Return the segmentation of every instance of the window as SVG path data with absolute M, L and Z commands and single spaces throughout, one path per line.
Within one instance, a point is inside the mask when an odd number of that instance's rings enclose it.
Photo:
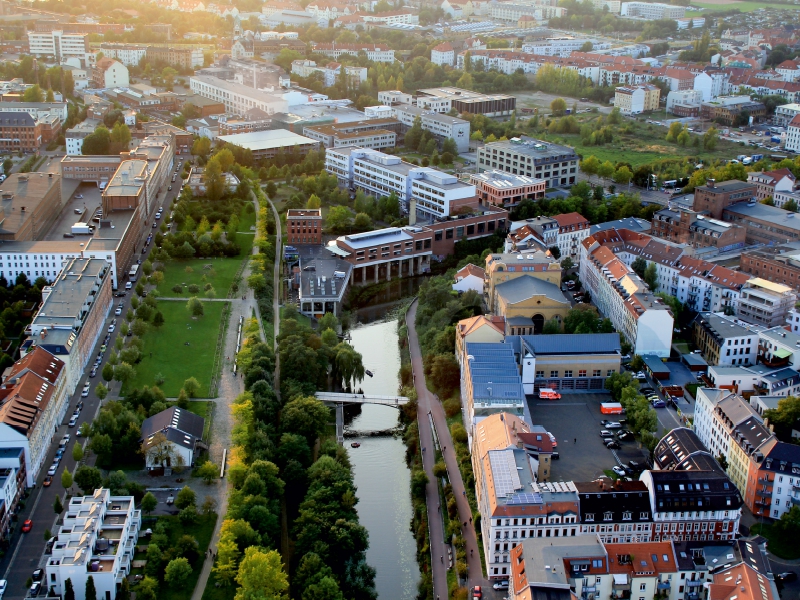
M 594 520 L 594 513 L 585 513 L 585 521 L 589 522 L 593 522 Z
M 608 369 L 610 370 L 607 370 L 607 377 L 611 377 L 615 372 L 616 371 L 612 369 Z
M 551 378 L 555 378 L 559 377 L 559 373 L 557 370 L 553 370 L 550 372 L 550 376 Z
M 613 513 L 609 511 L 604 513 L 604 521 L 612 521 L 613 519 Z
M 544 371 L 536 371 L 536 378 L 544 378 Z
M 593 377 L 600 377 L 601 375 L 601 370 L 597 369 L 596 369 L 594 370 L 593 371 Z
M 578 376 L 581 377 L 586 377 L 587 375 L 587 370 L 583 369 L 581 370 L 579 370 L 579 372 Z
M 646 589 L 646 583 L 641 583 L 640 586 L 640 591 L 645 591 Z
M 571 370 L 565 370 L 564 375 L 565 378 L 572 378 L 573 376 L 573 371 Z

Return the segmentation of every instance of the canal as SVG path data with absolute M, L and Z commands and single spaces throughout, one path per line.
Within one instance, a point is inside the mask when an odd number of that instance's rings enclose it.
M 416 544 L 409 527 L 412 516 L 410 493 L 410 472 L 405 462 L 405 445 L 401 439 L 393 437 L 345 438 L 352 464 L 359 502 L 356 506 L 361 524 L 369 531 L 368 564 L 376 569 L 376 586 L 379 598 L 395 600 L 414 600 L 420 575 L 416 557 Z M 373 373 L 373 377 L 366 377 L 361 386 L 365 394 L 394 395 L 398 393 L 398 372 L 400 367 L 396 315 L 392 309 L 398 307 L 396 301 L 360 310 L 356 313 L 360 322 L 351 329 L 352 345 L 362 355 L 364 367 Z M 398 410 L 390 407 L 370 405 L 364 405 L 360 413 L 348 425 L 350 429 L 365 431 L 390 429 L 398 424 Z M 359 448 L 349 447 L 352 442 L 361 443 Z

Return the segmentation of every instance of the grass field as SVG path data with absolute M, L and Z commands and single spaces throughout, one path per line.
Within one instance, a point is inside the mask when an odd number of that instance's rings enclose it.
M 165 317 L 165 324 L 159 328 L 152 328 L 143 336 L 144 348 L 142 361 L 136 365 L 137 376 L 126 385 L 126 389 L 140 388 L 153 385 L 156 374 L 161 373 L 165 380 L 161 388 L 167 397 L 176 397 L 185 380 L 190 377 L 195 377 L 200 384 L 199 397 L 207 397 L 214 367 L 214 359 L 222 312 L 227 303 L 221 302 L 204 302 L 205 315 L 194 320 L 187 309 L 185 302 L 167 301 L 160 301 L 157 308 Z
M 765 3 L 748 1 L 733 1 L 721 3 L 697 2 L 693 1 L 690 6 L 694 7 L 703 8 L 707 11 L 737 9 L 743 12 L 751 12 L 761 8 L 766 8 L 790 10 L 797 9 L 795 5 Z M 702 14 L 706 11 L 687 11 L 687 17 L 690 13 L 695 14 Z
M 203 435 L 203 440 L 209 441 L 208 435 L 211 427 L 212 420 L 212 402 L 208 401 L 190 401 L 188 409 L 191 412 L 205 419 L 205 425 Z
M 762 535 L 769 540 L 767 546 L 767 548 L 771 553 L 780 558 L 792 560 L 800 558 L 800 546 L 793 541 L 789 543 L 783 543 L 782 541 L 773 539 L 771 524 L 767 524 L 755 523 L 750 530 L 751 535 Z

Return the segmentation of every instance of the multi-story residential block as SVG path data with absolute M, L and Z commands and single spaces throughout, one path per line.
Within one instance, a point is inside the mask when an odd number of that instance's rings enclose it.
M 534 335 L 530 331 L 523 334 L 513 334 L 513 325 L 506 320 L 507 333 L 505 343 L 512 345 L 519 359 L 523 387 L 527 395 L 535 395 L 542 389 L 567 390 L 571 393 L 590 392 L 594 393 L 604 389 L 606 379 L 616 373 L 621 372 L 621 359 L 619 334 L 590 334 Z
M 13 173 L 0 184 L 0 196 L 4 202 L 1 210 L 4 225 L 0 231 L 0 240 L 9 242 L 18 241 L 33 241 L 42 239 L 58 216 L 61 209 L 61 175 L 50 173 Z M 0 273 L 4 270 L 0 264 Z
M 709 365 L 746 366 L 755 365 L 758 352 L 759 340 L 758 330 L 748 324 L 724 315 L 710 312 L 698 313 L 693 323 L 693 341 L 700 350 Z
M 786 206 L 788 202 L 793 202 L 795 206 L 800 206 L 800 191 L 796 191 L 792 190 L 788 191 L 778 191 L 776 190 L 773 195 L 773 201 L 776 207 L 788 210 L 792 207 Z
M 127 87 L 130 83 L 129 76 L 127 67 L 120 62 L 110 58 L 103 57 L 93 66 L 92 76 L 95 86 L 102 89 L 117 87 Z
M 455 117 L 408 104 L 400 104 L 392 107 L 393 115 L 404 125 L 404 132 L 414 126 L 417 118 L 419 118 L 422 129 L 430 132 L 441 146 L 445 140 L 452 139 L 456 144 L 457 151 L 460 153 L 469 151 L 470 125 L 468 121 Z
M 189 78 L 191 91 L 204 97 L 224 104 L 226 113 L 237 115 L 245 115 L 251 108 L 258 108 L 269 115 L 286 112 L 290 105 L 303 104 L 308 101 L 308 95 L 295 90 L 288 90 L 269 92 L 251 87 L 232 81 L 227 81 L 218 77 L 205 75 L 197 75 Z
M 394 62 L 395 58 L 394 54 L 394 50 L 385 45 L 376 44 L 341 43 L 334 42 L 330 43 L 319 43 L 314 46 L 314 52 L 328 56 L 334 59 L 337 59 L 344 54 L 356 56 L 363 50 L 366 54 L 368 59 L 375 62 Z
M 43 142 L 42 124 L 38 119 L 25 112 L 0 111 L 0 148 L 5 153 L 30 152 L 37 151 Z
M 548 187 L 572 186 L 577 182 L 578 156 L 572 148 L 540 141 L 523 136 L 523 138 L 486 144 L 478 150 L 477 166 L 480 171 L 497 170 L 547 181 Z
M 466 360 L 462 360 L 461 390 L 464 401 L 463 419 L 469 438 L 473 439 L 476 434 L 476 426 L 490 416 L 503 414 L 505 419 L 515 416 L 526 423 L 531 421 L 528 407 L 513 349 L 510 345 L 501 344 L 466 343 Z M 549 478 L 550 470 L 544 469 L 539 475 L 544 479 Z
M 591 482 L 574 484 L 579 495 L 580 511 L 580 526 L 579 535 L 597 535 L 602 543 L 638 543 L 651 541 L 652 518 L 649 491 L 642 481 L 611 482 L 602 478 Z
M 82 154 L 83 140 L 93 133 L 102 122 L 96 119 L 88 119 L 66 130 L 65 134 L 66 146 L 66 152 L 67 156 L 78 156 Z
M 668 308 L 627 265 L 608 248 L 598 243 L 593 235 L 583 241 L 583 246 L 586 251 L 581 257 L 580 266 L 581 281 L 602 315 L 610 319 L 616 328 L 632 346 L 634 353 L 641 355 L 653 355 L 664 358 L 669 356 L 672 338 L 673 318 Z
M 525 199 L 537 200 L 543 198 L 547 185 L 546 180 L 519 175 L 514 175 L 497 170 L 493 170 L 470 175 L 470 183 L 476 187 L 477 194 L 486 203 L 511 209 Z M 553 227 L 553 242 L 555 242 L 555 234 L 559 228 Z
M 149 45 L 146 51 L 146 57 L 149 62 L 157 64 L 164 64 L 184 70 L 188 71 L 194 68 L 204 66 L 204 60 L 203 49 L 199 47 L 183 46 Z
M 455 355 L 460 365 L 466 359 L 466 344 L 471 343 L 502 343 L 505 335 L 505 322 L 504 318 L 492 315 L 481 315 L 462 320 L 457 323 L 456 328 Z M 483 269 L 471 265 L 476 271 L 480 271 L 481 277 L 480 285 L 482 290 L 483 280 Z
M 441 66 L 453 66 L 455 59 L 455 51 L 452 45 L 448 42 L 443 43 L 438 45 L 431 50 L 431 62 Z
M 407 99 L 403 98 L 400 102 L 408 104 L 414 103 L 419 107 L 441 113 L 448 113 L 453 108 L 460 114 L 481 114 L 487 117 L 497 117 L 510 116 L 516 110 L 516 98 L 510 95 L 500 94 L 488 94 L 452 87 L 441 87 L 439 88 L 429 88 L 417 90 L 415 100 L 409 94 Z M 379 102 L 386 104 L 382 99 L 379 92 Z
M 785 140 L 784 147 L 786 151 L 796 152 L 800 152 L 800 114 L 797 114 L 788 122 L 787 133 Z M 795 104 L 791 106 L 796 106 L 800 107 L 800 105 Z
M 59 63 L 68 58 L 76 58 L 82 61 L 82 66 L 88 66 L 89 62 L 93 60 L 89 45 L 88 34 L 82 33 L 69 33 L 59 30 L 54 30 L 49 32 L 28 32 L 29 49 L 31 54 L 38 57 L 51 56 Z
M 122 579 L 129 576 L 141 525 L 141 511 L 135 508 L 134 496 L 112 496 L 110 489 L 100 488 L 90 496 L 72 497 L 66 506 L 63 523 L 56 532 L 51 554 L 46 558 L 45 579 L 48 589 L 53 589 L 56 594 L 63 595 L 66 581 L 70 579 L 77 596 L 80 590 L 85 590 L 88 578 L 92 577 L 98 598 L 113 598 L 119 591 Z
M 660 88 L 651 84 L 643 84 L 638 86 L 616 87 L 615 92 L 614 104 L 624 115 L 633 115 L 651 111 L 658 110 L 660 98 Z
M 67 376 L 64 362 L 44 349 L 38 349 L 24 356 L 11 366 L 0 385 L 0 397 L 2 401 L 0 408 L 0 448 L 5 452 L 10 452 L 20 457 L 22 462 L 13 466 L 24 471 L 25 480 L 21 483 L 28 487 L 33 487 L 45 463 L 51 442 L 66 413 L 68 403 Z
M 778 520 L 794 506 L 800 503 L 800 448 L 793 444 L 778 441 L 765 451 L 762 460 L 750 463 L 745 501 L 755 517 L 766 517 Z
M 590 222 L 577 212 L 555 215 L 552 218 L 558 223 L 557 246 L 560 252 L 560 261 L 568 257 L 572 260 L 574 265 L 578 265 L 580 261 L 580 254 L 581 243 L 589 234 Z
M 320 209 L 289 209 L 286 216 L 287 234 L 287 242 L 289 245 L 298 244 L 314 244 L 318 245 L 322 243 L 322 215 Z
M 697 117 L 699 114 L 700 106 L 703 100 L 703 95 L 701 90 L 687 89 L 689 90 L 671 91 L 667 94 L 666 111 L 671 114 L 682 117 Z
M 775 111 L 774 120 L 775 124 L 782 127 L 787 127 L 800 112 L 800 104 L 794 103 L 776 107 Z
M 593 50 L 604 50 L 611 47 L 610 43 L 606 42 L 602 42 L 595 39 L 580 37 L 576 38 L 569 36 L 564 36 L 560 37 L 553 37 L 524 43 L 521 47 L 522 52 L 536 55 L 551 56 L 569 57 L 572 52 L 580 51 L 587 43 L 591 44 Z
M 511 280 L 525 276 L 529 276 L 543 280 L 557 287 L 560 286 L 562 273 L 561 267 L 550 254 L 542 251 L 529 252 L 523 253 L 491 253 L 486 256 L 484 269 L 486 276 L 484 288 L 484 294 L 489 310 L 496 314 L 497 310 L 495 287 Z
M 35 120 L 39 120 L 45 117 L 56 116 L 61 124 L 68 118 L 68 103 L 64 102 L 0 102 L 0 114 L 13 112 L 26 113 L 30 114 Z
M 750 323 L 767 327 L 772 327 L 785 324 L 789 311 L 796 305 L 797 295 L 790 287 L 759 278 L 753 278 L 748 281 L 741 290 L 736 307 L 736 315 L 741 319 Z
M 679 19 L 684 17 L 685 11 L 685 7 L 661 3 L 637 2 L 622 2 L 621 7 L 620 16 L 637 17 L 647 20 L 672 19 Z
M 707 181 L 706 185 L 695 188 L 693 206 L 693 210 L 699 212 L 705 212 L 715 219 L 730 220 L 723 218 L 723 211 L 734 203 L 748 202 L 756 197 L 757 191 L 755 184 L 735 180 L 718 183 L 712 179 Z
M 397 120 L 389 118 L 371 119 L 350 123 L 342 123 L 327 125 L 308 126 L 303 128 L 303 135 L 320 142 L 326 149 L 350 146 L 357 146 L 361 148 L 379 150 L 386 148 L 394 148 L 401 125 Z
M 326 170 L 338 177 L 339 183 L 353 190 L 361 189 L 378 197 L 396 194 L 404 212 L 428 219 L 445 218 L 455 214 L 460 206 L 474 203 L 475 186 L 460 182 L 457 177 L 429 167 L 418 167 L 404 161 L 399 157 L 384 154 L 380 152 L 356 147 L 343 147 L 329 150 L 326 154 Z
M 138 66 L 141 61 L 145 58 L 147 51 L 147 46 L 143 45 L 114 43 L 103 43 L 99 46 L 105 57 L 117 60 L 126 66 Z
M 493 20 L 510 21 L 516 24 L 525 16 L 531 17 L 539 22 L 546 21 L 552 18 L 558 18 L 563 16 L 567 13 L 566 9 L 562 7 L 539 4 L 530 4 L 522 2 L 504 2 L 502 3 L 490 3 L 490 15 Z
M 656 236 L 672 242 L 683 244 L 696 248 L 716 248 L 721 252 L 728 252 L 745 246 L 746 230 L 742 227 L 703 215 L 692 210 L 673 207 L 660 210 L 653 215 L 651 233 Z
M 734 540 L 738 533 L 743 501 L 740 492 L 709 454 L 699 467 L 688 470 L 660 470 L 644 471 L 640 478 L 650 490 L 651 510 L 654 516 L 654 528 L 653 537 L 654 541 L 673 540 Z
M 792 192 L 796 183 L 796 179 L 793 173 L 787 168 L 783 168 L 775 171 L 753 172 L 748 173 L 748 182 L 755 184 L 757 188 L 756 195 L 759 202 L 769 197 L 774 197 L 777 192 Z

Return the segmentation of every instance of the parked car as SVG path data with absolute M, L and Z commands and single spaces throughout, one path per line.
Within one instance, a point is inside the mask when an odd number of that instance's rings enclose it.
M 639 389 L 639 392 L 646 395 L 655 393 L 654 389 L 650 387 L 643 387 Z
M 90 385 L 87 381 L 87 383 L 84 387 L 81 393 L 81 397 L 88 397 L 90 389 Z
M 124 291 L 119 291 L 114 294 L 114 297 L 124 297 L 126 296 L 126 292 Z
M 640 371 L 635 374 L 635 378 L 636 378 L 639 380 L 646 380 L 646 376 L 644 372 Z
M 78 418 L 77 416 L 73 416 L 70 420 L 68 424 L 69 427 L 75 427 L 77 423 Z
M 68 433 L 67 433 L 63 436 L 62 441 L 64 444 L 65 445 L 69 443 L 71 439 L 71 435 Z
M 77 199 L 82 199 L 85 197 L 82 194 L 78 194 L 74 197 Z
M 626 472 L 622 467 L 618 466 L 611 467 L 613 472 L 620 477 L 622 477 L 626 476 Z
M 42 569 L 36 569 L 32 574 L 31 578 L 33 582 L 40 581 L 41 581 L 44 575 L 44 570 Z
M 97 373 L 97 368 L 94 368 L 94 366 L 90 372 L 90 378 L 92 378 L 96 377 Z
M 474 586 L 473 591 L 473 598 L 482 598 L 482 593 L 481 586 Z
M 42 583 L 40 582 L 34 582 L 31 586 L 29 592 L 30 597 L 37 597 L 40 593 L 42 589 Z
M 49 487 L 51 484 L 53 479 L 52 476 L 47 475 L 44 480 L 43 482 L 43 486 L 45 487 Z
M 610 421 L 605 424 L 605 425 L 607 429 L 621 429 L 622 426 L 620 422 Z
M 613 440 L 613 433 L 607 430 L 601 430 L 599 434 L 601 438 L 612 438 Z
M 56 473 L 58 467 L 58 463 L 53 463 L 50 467 L 47 472 L 47 475 L 54 476 Z
M 623 441 L 627 441 L 632 440 L 634 439 L 634 435 L 629 431 L 620 431 L 622 432 L 618 432 L 617 436 L 618 440 Z
M 23 523 L 21 530 L 23 533 L 27 533 L 31 531 L 33 523 L 31 519 L 26 519 Z
M 636 461 L 632 460 L 628 461 L 628 466 L 632 469 L 636 471 L 637 470 L 643 470 L 643 468 L 641 464 Z
M 787 582 L 796 581 L 798 578 L 797 573 L 793 571 L 787 571 L 777 575 L 777 579 L 782 582 Z
M 498 590 L 505 590 L 509 589 L 509 583 L 506 579 L 506 581 L 500 581 L 493 584 L 493 589 Z
M 6 590 L 7 586 L 7 580 L 2 579 L 4 580 L 0 580 L 0 598 L 2 598 Z
M 666 407 L 666 403 L 662 400 L 656 400 L 651 403 L 653 408 L 664 408 Z
M 113 333 L 115 330 L 115 324 L 112 323 L 109 327 L 108 330 L 109 333 Z
M 605 442 L 605 446 L 609 449 L 620 449 L 620 445 L 617 441 L 611 440 Z

